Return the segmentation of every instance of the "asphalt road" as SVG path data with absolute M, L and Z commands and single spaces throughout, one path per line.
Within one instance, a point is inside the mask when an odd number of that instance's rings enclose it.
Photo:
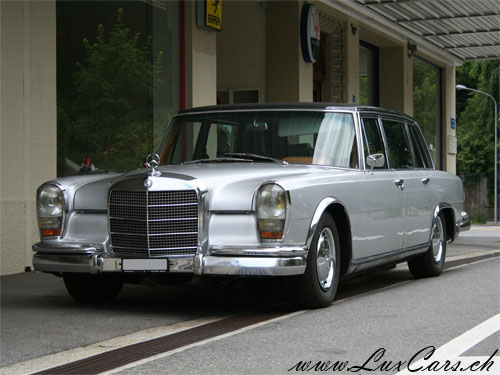
M 34 372 L 119 347 L 140 342 L 172 332 L 205 324 L 212 318 L 223 322 L 224 317 L 259 313 L 269 309 L 280 317 L 221 335 L 137 362 L 112 371 L 121 374 L 283 374 L 311 368 L 309 372 L 342 363 L 346 365 L 343 372 L 330 368 L 328 372 L 348 374 L 357 369 L 359 373 L 373 374 L 398 373 L 412 356 L 421 357 L 432 347 L 437 349 L 434 359 L 442 351 L 451 353 L 463 364 L 476 356 L 487 365 L 488 359 L 500 346 L 500 257 L 483 258 L 499 251 L 500 232 L 498 227 L 481 226 L 465 233 L 453 244 L 448 246 L 449 268 L 438 278 L 415 280 L 404 265 L 390 271 L 349 281 L 340 286 L 336 302 L 329 308 L 311 311 L 292 312 L 279 297 L 279 285 L 261 281 L 248 284 L 230 283 L 223 285 L 209 285 L 147 288 L 127 285 L 118 299 L 112 303 L 98 306 L 85 306 L 72 301 L 68 296 L 61 280 L 51 275 L 28 273 L 1 277 L 1 374 L 22 374 Z M 492 361 L 500 366 L 500 353 Z M 500 373 L 499 366 L 486 373 Z

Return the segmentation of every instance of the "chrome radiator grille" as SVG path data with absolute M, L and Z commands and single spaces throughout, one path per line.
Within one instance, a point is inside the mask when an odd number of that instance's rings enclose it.
M 188 255 L 196 253 L 198 242 L 198 197 L 195 190 L 183 190 L 179 191 L 112 191 L 110 195 L 109 206 L 111 244 L 113 251 L 116 255 L 146 257 L 151 256 Z

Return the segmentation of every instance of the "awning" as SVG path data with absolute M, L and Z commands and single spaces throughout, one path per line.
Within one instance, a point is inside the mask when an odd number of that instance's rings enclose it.
M 346 8 L 361 14 L 363 19 L 374 18 L 385 25 L 390 24 L 404 32 L 408 39 L 413 39 L 418 48 L 419 42 L 424 42 L 450 54 L 460 61 L 469 60 L 500 58 L 500 0 L 331 0 L 327 2 L 335 8 Z

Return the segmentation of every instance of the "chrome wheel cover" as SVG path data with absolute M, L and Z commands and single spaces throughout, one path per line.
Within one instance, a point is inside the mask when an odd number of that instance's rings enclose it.
M 443 228 L 443 224 L 440 216 L 438 216 L 434 225 L 432 229 L 432 236 L 431 243 L 433 254 L 433 258 L 435 263 L 439 263 L 441 260 L 443 255 L 444 233 Z
M 335 275 L 336 255 L 334 238 L 331 229 L 326 226 L 321 232 L 318 238 L 316 251 L 317 253 L 317 265 L 316 263 L 317 276 L 320 287 L 325 291 L 331 288 Z

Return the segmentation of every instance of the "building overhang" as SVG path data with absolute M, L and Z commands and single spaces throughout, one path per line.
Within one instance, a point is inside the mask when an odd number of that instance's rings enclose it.
M 497 0 L 468 1 L 464 0 L 418 0 L 321 0 L 322 3 L 342 13 L 359 20 L 361 24 L 387 33 L 392 38 L 404 43 L 410 43 L 417 46 L 418 50 L 451 65 L 457 66 L 468 60 L 474 60 L 500 58 L 500 8 Z

